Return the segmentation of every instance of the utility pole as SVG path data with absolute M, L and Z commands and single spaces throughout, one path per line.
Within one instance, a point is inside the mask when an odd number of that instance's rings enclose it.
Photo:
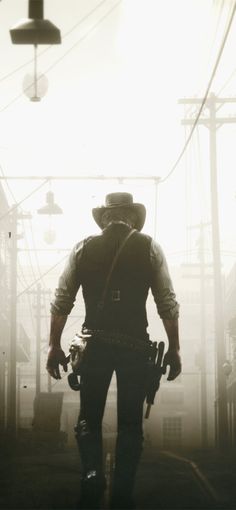
M 19 366 L 17 368 L 17 417 L 16 421 L 17 425 L 17 429 L 19 429 L 20 425 L 21 411 L 21 374 L 21 368 L 20 363 Z
M 17 223 L 18 219 L 30 219 L 31 215 L 27 213 L 18 213 L 17 207 L 13 207 L 10 218 L 11 229 L 9 233 L 10 251 L 10 338 L 8 354 L 7 389 L 7 429 L 12 438 L 15 439 L 17 434 L 17 411 L 16 406 L 17 402 L 16 383 L 17 383 L 16 376 L 16 369 L 17 359 L 16 355 L 17 349 L 17 256 L 18 252 L 17 241 L 22 236 L 18 236 L 17 227 Z
M 185 269 L 196 269 L 196 273 L 185 274 L 184 277 L 190 279 L 199 279 L 200 283 L 200 350 L 199 361 L 200 375 L 201 417 L 201 442 L 202 448 L 206 448 L 208 444 L 208 431 L 207 408 L 207 381 L 206 377 L 207 371 L 206 346 L 206 310 L 205 287 L 205 283 L 207 279 L 212 278 L 212 275 L 210 271 L 206 271 L 206 267 L 209 267 L 209 264 L 206 264 L 205 260 L 204 245 L 204 228 L 209 226 L 209 223 L 205 223 L 202 222 L 198 225 L 190 225 L 190 229 L 200 229 L 199 246 L 199 264 L 184 264 Z M 213 267 L 211 263 L 209 269 Z
M 41 285 L 39 284 L 37 285 L 36 296 L 36 396 L 38 396 L 40 392 L 41 378 Z
M 204 247 L 205 249 L 204 236 L 204 225 L 202 222 L 200 225 L 199 254 L 200 270 L 200 298 L 201 320 L 201 353 L 200 357 L 201 377 L 201 422 L 202 444 L 202 448 L 206 448 L 208 444 L 208 431 L 207 408 L 207 389 L 206 370 L 207 366 L 206 361 L 206 313 L 205 306 L 206 308 L 205 289 L 205 254 Z
M 213 268 L 214 282 L 215 326 L 216 376 L 216 394 L 218 422 L 216 431 L 219 447 L 223 449 L 229 445 L 228 417 L 227 416 L 227 396 L 226 377 L 223 370 L 223 364 L 226 358 L 225 349 L 224 328 L 223 305 L 222 277 L 221 270 L 220 241 L 219 224 L 218 201 L 217 170 L 216 133 L 219 127 L 224 124 L 236 122 L 236 117 L 217 117 L 217 109 L 225 104 L 236 103 L 236 98 L 218 98 L 212 93 L 206 101 L 205 106 L 209 112 L 208 118 L 200 117 L 198 123 L 208 128 L 210 135 L 210 170 L 211 192 L 211 211 L 212 233 Z M 179 100 L 179 103 L 185 104 L 200 105 L 204 99 L 196 98 L 185 98 Z M 193 125 L 194 119 L 183 119 L 182 124 L 187 125 Z
M 42 306 L 42 294 L 49 294 L 50 296 L 51 290 L 42 290 L 41 284 L 37 284 L 36 290 L 29 291 L 26 293 L 36 296 L 36 307 L 35 305 L 36 311 L 36 365 L 35 388 L 35 395 L 38 396 L 41 390 L 41 344 L 42 340 L 41 335 L 41 320 L 42 316 L 41 312 Z M 48 383 L 48 391 L 51 391 L 50 383 Z
M 7 407 L 7 427 L 9 432 L 13 439 L 16 437 L 16 337 L 17 333 L 16 329 L 17 325 L 17 306 L 16 302 L 17 290 L 17 210 L 15 207 L 11 214 L 11 231 L 9 232 L 10 248 L 10 321 L 10 342 L 8 354 L 8 384 Z
M 5 352 L 2 347 L 0 354 L 0 433 L 5 430 L 5 418 L 6 414 L 5 405 L 5 379 L 6 375 L 5 358 Z

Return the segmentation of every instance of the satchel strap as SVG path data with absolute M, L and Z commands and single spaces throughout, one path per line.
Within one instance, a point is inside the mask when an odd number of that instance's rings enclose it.
M 136 229 L 132 229 L 128 234 L 123 240 L 116 253 L 113 260 L 108 273 L 103 291 L 101 298 L 98 304 L 98 307 L 99 311 L 102 311 L 104 307 L 105 299 L 112 274 L 117 263 L 119 257 L 124 247 L 128 240 L 136 231 Z

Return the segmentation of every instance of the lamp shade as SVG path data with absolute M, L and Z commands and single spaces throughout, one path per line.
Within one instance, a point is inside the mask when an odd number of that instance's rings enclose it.
M 11 39 L 13 44 L 29 44 L 33 45 L 44 44 L 61 44 L 61 38 L 60 31 L 53 23 L 48 20 L 40 19 L 23 19 L 16 24 L 10 31 Z
M 20 20 L 17 24 L 10 29 L 11 40 L 13 44 L 31 44 L 35 45 L 42 44 L 61 44 L 61 39 L 60 30 L 51 22 L 43 18 L 43 0 L 29 0 L 29 18 L 24 19 Z
M 48 191 L 46 195 L 46 205 L 41 208 L 37 210 L 38 214 L 54 215 L 63 213 L 62 209 L 55 203 L 54 198 L 54 193 L 50 191 Z

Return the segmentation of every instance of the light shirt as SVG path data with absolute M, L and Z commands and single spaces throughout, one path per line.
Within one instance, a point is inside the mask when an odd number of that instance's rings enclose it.
M 152 239 L 150 246 L 151 278 L 150 286 L 157 309 L 158 313 L 162 319 L 177 319 L 179 315 L 179 307 L 173 287 L 165 256 L 159 244 Z M 77 243 L 72 250 L 63 272 L 59 279 L 59 284 L 55 291 L 55 298 L 51 305 L 51 313 L 57 315 L 69 315 L 74 305 L 77 293 L 81 284 L 79 277 L 80 263 L 85 240 Z

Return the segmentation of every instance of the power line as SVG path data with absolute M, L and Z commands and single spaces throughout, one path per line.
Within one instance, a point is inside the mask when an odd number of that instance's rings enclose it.
M 34 281 L 38 279 L 35 273 L 33 264 L 31 256 L 31 252 L 28 248 L 27 253 L 29 261 L 29 265 L 31 268 L 32 275 Z M 26 281 L 23 269 L 18 260 L 18 268 L 20 268 L 22 276 L 24 280 L 24 282 L 27 288 L 23 288 L 23 293 L 27 290 L 28 286 L 28 282 Z M 28 304 L 31 318 L 33 327 L 34 328 L 33 314 L 32 309 L 32 304 L 27 293 Z M 29 247 L 28 240 L 26 234 L 26 230 L 24 225 L 24 221 L 22 220 L 21 224 L 24 231 L 24 237 L 27 248 Z M 41 272 L 37 256 L 37 254 L 35 251 L 36 260 L 38 264 L 38 271 L 45 288 L 46 288 Z M 17 200 L 16 199 L 10 187 L 7 182 L 7 186 L 12 197 L 15 202 Z M 34 245 L 34 241 L 32 227 L 32 222 L 30 223 L 33 242 Z M 18 272 L 17 273 L 17 277 L 22 286 L 24 287 L 21 280 L 20 280 Z M 46 308 L 45 295 L 43 293 L 44 299 L 44 303 L 45 311 L 46 313 Z M 4 173 L 2 167 L 0 167 L 2 175 L 4 175 Z M 48 331 L 48 325 L 46 322 L 46 327 Z
M 6 185 L 15 203 L 16 203 L 16 198 L 11 188 L 8 183 L 3 170 L 2 166 L 0 164 L 0 170 L 2 175 L 6 180 Z M 36 278 L 31 257 L 31 253 L 29 249 L 27 251 L 29 260 L 29 264 L 31 268 L 32 274 L 34 279 Z M 23 219 L 22 218 L 21 225 L 24 231 L 24 237 L 27 248 L 29 248 L 28 239 L 27 241 L 26 231 Z M 28 283 L 25 280 L 26 284 Z
M 28 307 L 30 315 L 32 326 L 32 328 L 35 335 L 36 333 L 35 325 L 33 315 L 32 303 L 30 299 L 30 297 L 28 293 L 26 293 L 28 303 Z M 22 268 L 20 264 L 19 263 L 19 267 L 23 278 L 26 284 L 27 285 L 29 284 L 26 282 L 24 273 Z M 19 276 L 17 273 L 17 277 L 21 283 L 20 279 L 19 278 Z
M 24 220 L 22 218 L 21 225 L 22 226 L 24 233 L 24 239 L 25 245 L 27 249 L 28 263 L 29 261 L 28 267 L 32 268 L 31 269 L 31 273 L 34 280 L 38 277 L 37 276 L 34 270 L 33 262 L 32 261 L 31 252 L 29 249 L 29 244 L 26 233 L 26 229 L 24 224 Z
M 49 72 L 59 63 L 72 51 L 73 51 L 75 47 L 86 39 L 106 18 L 110 16 L 110 15 L 118 6 L 122 1 L 123 0 L 118 0 L 118 1 L 112 8 L 108 10 L 108 12 L 103 15 L 82 37 L 78 40 L 60 57 L 50 66 L 49 66 L 45 72 Z
M 230 74 L 226 81 L 225 82 L 218 91 L 216 95 L 219 96 L 220 96 L 220 95 L 225 89 L 235 75 L 236 73 L 236 67 Z M 221 108 L 221 104 L 217 109 L 217 111 Z
M 74 50 L 74 48 L 87 39 L 88 36 L 114 11 L 122 1 L 123 0 L 118 0 L 118 2 L 104 15 L 79 39 L 61 56 L 43 72 L 46 73 L 44 74 L 48 73 L 62 61 L 70 52 Z M 0 114 L 1 113 L 7 109 L 19 99 L 24 96 L 24 93 L 20 93 L 14 98 L 4 107 L 0 110 Z M 25 90 L 29 90 L 34 83 L 34 82 L 32 82 Z
M 212 52 L 216 42 L 217 37 L 217 33 L 218 33 L 221 21 L 224 8 L 224 0 L 223 0 L 220 5 L 219 7 L 219 11 L 217 16 L 215 29 L 214 32 L 210 47 L 209 51 L 207 52 L 209 53 L 207 61 L 209 67 Z M 190 105 L 186 111 L 186 116 L 188 113 L 189 115 L 192 108 L 192 105 Z M 212 5 L 212 10 L 215 10 L 214 1 Z
M 236 73 L 236 67 L 232 72 L 229 77 L 221 88 L 217 94 L 218 95 L 220 95 L 226 87 L 230 82 L 235 75 Z
M 165 182 L 173 173 L 177 167 L 183 156 L 189 144 L 198 122 L 204 107 L 213 81 L 220 61 L 227 39 L 230 31 L 236 10 L 236 1 L 235 1 L 230 18 L 227 29 L 222 41 L 214 67 L 209 81 L 200 107 L 188 137 L 182 150 L 175 163 L 169 172 L 164 178 L 160 180 L 160 184 L 161 183 Z
M 30 220 L 30 227 L 32 239 L 32 242 L 34 250 L 35 258 L 38 270 L 39 275 L 43 284 L 45 291 L 46 289 L 46 285 L 43 278 L 37 252 L 35 241 L 34 234 L 32 226 L 32 220 Z M 46 300 L 46 295 L 44 291 L 43 294 L 43 304 L 45 312 L 45 316 L 46 314 L 47 309 Z M 48 335 L 49 333 L 48 322 L 46 319 L 46 329 Z
M 59 260 L 56 264 L 52 266 L 44 273 L 38 278 L 30 284 L 30 285 L 17 295 L 17 299 L 18 298 L 26 292 L 34 285 L 42 280 L 43 276 L 44 277 L 56 267 L 64 261 L 68 256 L 68 254 L 67 254 Z
M 209 49 L 208 65 L 210 62 L 210 55 L 212 54 L 213 50 L 214 47 L 217 40 L 218 33 L 221 23 L 223 13 L 224 9 L 224 0 L 220 3 L 218 15 L 217 17 L 216 24 L 214 32 L 213 39 L 211 43 L 210 50 Z M 214 4 L 212 5 L 212 9 L 215 9 Z
M 0 216 L 0 220 L 1 220 L 7 216 L 20 206 L 21 204 L 29 198 L 40 189 L 48 182 L 50 181 L 50 178 L 45 178 L 45 180 L 37 187 L 20 201 L 16 203 L 6 212 L 2 215 Z
M 26 280 L 23 269 L 21 265 L 18 260 L 18 268 L 20 268 L 21 274 L 24 280 L 24 284 L 22 283 L 17 270 L 17 277 L 23 288 L 25 283 L 26 286 L 28 286 L 28 282 Z M 27 292 L 27 297 L 30 315 L 34 332 L 35 332 L 34 322 L 33 317 L 32 304 L 28 294 Z M 36 279 L 36 275 L 34 271 L 33 265 L 31 257 L 31 253 L 28 249 L 29 264 L 31 268 L 32 274 L 34 279 Z M 26 231 L 23 219 L 21 222 L 22 227 L 24 231 L 24 237 L 26 244 L 27 248 L 29 246 L 28 241 L 26 235 Z M 14 194 L 12 190 L 7 181 L 6 180 L 6 184 L 9 191 L 14 201 L 16 202 L 16 199 Z M 1 172 L 3 177 L 5 177 L 5 175 L 2 167 L 0 164 L 0 170 Z M 40 267 L 38 267 L 39 273 L 41 277 Z M 45 307 L 45 312 L 46 310 L 46 305 L 44 301 Z M 24 287 L 23 292 L 25 292 L 26 288 L 25 289 Z M 32 225 L 32 222 L 29 224 Z M 33 237 L 33 233 L 32 231 L 32 235 Z
M 10 208 L 7 212 L 0 216 L 0 220 L 4 218 L 8 215 L 29 198 L 48 182 L 52 180 L 80 180 L 84 181 L 91 180 L 117 180 L 122 183 L 125 180 L 152 180 L 155 182 L 159 182 L 160 178 L 157 176 L 151 176 L 147 175 L 147 176 L 140 175 L 136 176 L 132 175 L 118 175 L 108 176 L 99 174 L 101 175 L 92 175 L 60 176 L 44 176 L 46 177 L 38 176 L 6 176 L 0 177 L 0 182 L 1 179 L 8 180 L 39 180 L 44 179 L 43 183 L 37 187 L 33 189 L 31 193 L 27 195 L 20 201 Z
M 64 39 L 69 35 L 85 21 L 105 3 L 108 1 L 106 0 L 102 0 L 100 3 L 87 14 L 82 18 L 66 32 L 65 33 L 62 37 Z M 34 61 L 34 58 L 31 58 L 31 59 L 24 63 L 19 66 L 1 78 L 0 79 L 0 83 L 1 83 L 9 78 L 28 65 Z M 52 45 L 51 45 L 46 48 L 40 52 L 39 51 L 38 57 L 40 57 L 47 52 L 54 46 Z

